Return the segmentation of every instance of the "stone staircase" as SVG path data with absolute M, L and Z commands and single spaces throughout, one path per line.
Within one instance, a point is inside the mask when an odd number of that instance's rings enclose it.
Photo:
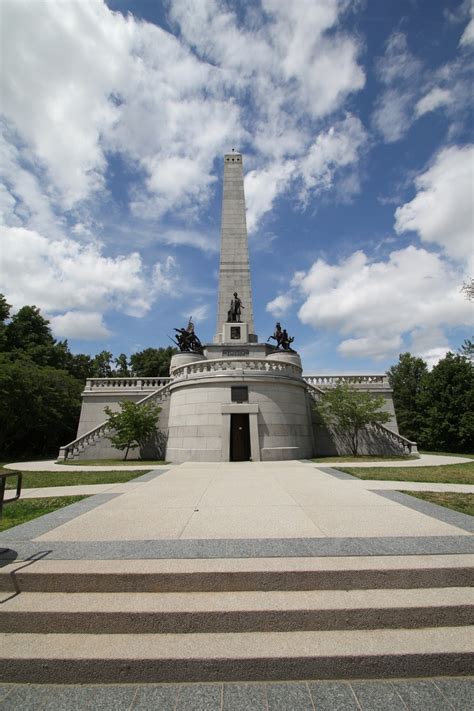
M 89 450 L 97 446 L 101 441 L 109 430 L 108 421 L 104 422 L 87 432 L 66 445 L 60 448 L 57 460 L 62 461 L 79 459 L 86 449 Z M 170 382 L 167 383 L 139 400 L 137 404 L 142 404 L 156 401 L 158 403 L 162 402 L 169 397 L 170 391 Z
M 358 678 L 451 675 L 470 674 L 473 661 L 472 646 L 473 598 L 471 587 L 473 576 L 472 555 L 410 555 L 330 557 L 112 560 L 41 560 L 11 563 L 0 569 L 0 682 L 57 683 L 105 683 Z

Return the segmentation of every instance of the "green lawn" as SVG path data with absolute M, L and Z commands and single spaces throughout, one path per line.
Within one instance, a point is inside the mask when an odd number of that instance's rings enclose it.
M 400 493 L 408 494 L 417 498 L 452 509 L 459 512 L 473 516 L 474 516 L 474 494 L 433 492 L 423 492 L 403 491 Z
M 107 459 L 103 459 L 101 460 L 68 460 L 56 463 L 60 464 L 64 464 L 72 466 L 82 465 L 93 466 L 113 466 L 148 465 L 162 465 L 168 463 L 163 460 L 139 460 Z
M 337 467 L 338 470 L 352 475 L 360 479 L 369 480 L 384 480 L 397 481 L 450 483 L 463 484 L 474 484 L 474 462 L 467 462 L 469 463 L 434 466 L 416 467 L 392 467 L 388 468 L 376 467 L 359 468 L 343 467 Z
M 55 497 L 36 499 L 24 499 L 4 506 L 2 519 L 0 521 L 0 532 L 8 529 L 66 506 L 88 497 L 82 496 L 69 496 L 67 497 Z
M 71 486 L 85 484 L 109 484 L 127 482 L 144 474 L 149 470 L 122 471 L 94 471 L 90 472 L 76 471 L 54 471 L 22 472 L 22 488 L 52 487 L 55 486 Z M 7 480 L 7 489 L 16 488 L 16 478 L 12 477 Z
M 392 461 L 399 461 L 420 459 L 418 455 L 379 456 L 371 455 L 352 456 L 348 455 L 346 456 L 321 457 L 310 460 L 316 463 L 328 463 L 349 462 Z

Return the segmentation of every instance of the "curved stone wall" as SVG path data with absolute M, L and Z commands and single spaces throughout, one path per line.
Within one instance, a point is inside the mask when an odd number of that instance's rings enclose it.
M 193 364 L 192 368 L 174 371 L 177 376 L 171 386 L 168 432 L 167 460 L 172 462 L 195 461 L 229 461 L 231 414 L 248 414 L 250 424 L 251 456 L 253 460 L 273 460 L 307 458 L 313 455 L 312 430 L 305 390 L 306 386 L 293 364 L 280 368 L 257 369 L 231 368 L 228 360 L 223 360 L 222 371 L 215 361 L 209 371 L 204 364 Z M 237 385 L 248 387 L 248 403 L 231 403 L 231 387 Z

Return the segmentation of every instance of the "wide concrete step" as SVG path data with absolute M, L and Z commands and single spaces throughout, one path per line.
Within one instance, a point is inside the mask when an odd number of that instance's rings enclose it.
M 22 593 L 6 600 L 0 607 L 0 632 L 56 633 L 69 632 L 102 634 L 123 633 L 144 633 L 234 632 L 312 630 L 365 629 L 408 627 L 457 626 L 474 624 L 474 593 L 471 588 L 462 587 L 427 589 L 325 591 L 275 591 L 184 593 L 31 593 Z
M 0 681 L 39 683 L 60 683 L 168 682 L 224 680 L 243 680 L 353 678 L 450 675 L 470 674 L 473 663 L 471 627 L 445 627 L 430 629 L 326 631 L 201 634 L 123 634 L 103 635 L 62 634 L 0 634 Z
M 474 578 L 473 555 L 348 556 L 293 558 L 158 559 L 132 560 L 58 560 L 16 561 L 0 569 L 0 590 L 14 592 L 187 592 L 257 590 L 318 590 L 423 588 L 436 587 L 461 587 L 471 585 Z

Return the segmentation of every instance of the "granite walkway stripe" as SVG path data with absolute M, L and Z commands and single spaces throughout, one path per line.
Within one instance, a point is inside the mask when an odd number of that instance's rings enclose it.
M 164 540 L 102 542 L 104 541 L 74 542 L 48 541 L 47 544 L 19 539 L 12 535 L 1 535 L 0 540 L 0 560 L 24 560 L 46 552 L 49 559 L 56 560 L 177 559 L 242 558 L 257 558 L 349 556 L 368 556 L 474 554 L 474 539 L 468 536 L 428 537 L 341 539 L 325 538 L 321 539 L 223 540 Z
M 92 708 L 119 711 L 148 711 L 153 708 L 162 711 L 182 711 L 187 708 L 203 708 L 202 702 L 206 702 L 205 711 L 216 709 L 224 711 L 314 711 L 326 708 L 330 711 L 338 709 L 356 709 L 360 711 L 404 711 L 408 709 L 422 711 L 428 708 L 440 708 L 444 711 L 470 711 L 474 706 L 474 681 L 473 677 L 457 678 L 434 677 L 426 679 L 353 681 L 263 682 L 167 684 L 67 685 L 8 684 L 0 687 L 0 710 L 5 711 L 36 711 L 40 709 L 88 711 Z

